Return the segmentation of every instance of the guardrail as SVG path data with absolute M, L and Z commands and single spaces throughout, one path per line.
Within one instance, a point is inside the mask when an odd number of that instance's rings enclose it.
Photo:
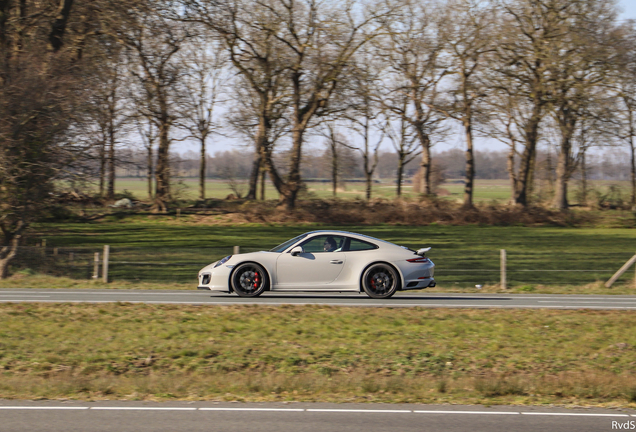
M 530 285 L 582 285 L 599 282 L 636 284 L 636 278 L 621 277 L 636 260 L 631 253 L 616 252 L 588 255 L 578 253 L 558 252 L 551 254 L 513 250 L 491 250 L 439 248 L 426 254 L 436 263 L 435 276 L 439 286 L 457 286 L 498 285 L 502 287 Z M 256 248 L 238 247 L 180 248 L 161 247 L 157 248 L 106 246 L 97 248 L 47 247 L 20 247 L 16 258 L 12 263 L 12 271 L 32 271 L 77 279 L 100 279 L 105 282 L 114 280 L 191 282 L 195 285 L 197 272 L 206 265 L 228 255 L 261 250 Z

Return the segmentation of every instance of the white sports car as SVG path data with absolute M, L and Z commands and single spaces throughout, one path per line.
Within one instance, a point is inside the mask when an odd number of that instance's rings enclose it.
M 311 291 L 340 292 L 347 291 L 364 292 L 372 298 L 389 298 L 398 290 L 422 289 L 435 286 L 433 262 L 424 255 L 431 248 L 424 248 L 417 251 L 375 238 L 350 232 L 325 230 L 309 232 L 296 237 L 268 251 L 230 255 L 203 268 L 198 275 L 198 289 L 234 293 L 242 297 L 255 297 L 268 290 L 280 292 L 299 291 Z

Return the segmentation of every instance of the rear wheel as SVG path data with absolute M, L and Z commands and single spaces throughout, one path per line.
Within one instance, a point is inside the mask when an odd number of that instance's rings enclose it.
M 269 282 L 267 274 L 263 267 L 255 263 L 245 263 L 238 266 L 232 274 L 231 281 L 232 288 L 240 297 L 254 297 L 258 296 L 267 289 Z
M 390 266 L 386 264 L 374 264 L 365 271 L 362 278 L 362 288 L 368 296 L 372 298 L 383 299 L 391 297 L 396 291 L 399 285 L 399 279 L 396 271 Z

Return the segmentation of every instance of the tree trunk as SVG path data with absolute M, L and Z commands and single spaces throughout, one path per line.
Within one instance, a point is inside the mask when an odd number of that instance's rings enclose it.
M 206 137 L 204 133 L 201 138 L 200 166 L 199 175 L 199 187 L 200 191 L 199 196 L 201 200 L 205 200 L 205 188 L 206 166 Z
M 631 199 L 630 197 L 631 209 L 632 211 L 636 211 L 636 151 L 634 139 L 636 135 L 636 131 L 634 130 L 634 126 L 633 111 L 629 108 L 629 136 L 631 172 Z
M 301 153 L 304 131 L 304 127 L 298 126 L 292 130 L 292 143 L 293 141 L 290 169 L 288 177 L 287 186 L 283 191 L 283 197 L 287 210 L 292 210 L 295 208 L 297 196 L 301 186 L 300 168 L 301 158 Z
M 55 20 L 52 24 L 50 33 L 49 34 L 49 49 L 55 52 L 59 51 L 63 45 L 63 39 L 67 24 L 73 4 L 73 0 L 60 0 Z
M 542 108 L 536 105 L 532 117 L 529 121 L 524 130 L 525 146 L 524 151 L 521 157 L 518 175 L 516 175 L 515 188 L 513 198 L 513 202 L 518 205 L 525 207 L 529 204 L 529 190 L 531 189 L 532 177 L 534 166 L 534 162 L 538 137 L 539 125 L 541 121 L 541 114 Z
M 560 210 L 567 210 L 568 206 L 567 195 L 568 175 L 569 167 L 569 143 L 562 143 L 557 162 L 555 189 L 555 194 L 553 207 Z
M 555 189 L 555 195 L 553 208 L 564 211 L 568 209 L 569 206 L 567 198 L 568 186 L 569 178 L 571 174 L 571 158 L 572 142 L 571 140 L 574 132 L 575 122 L 571 120 L 566 123 L 561 125 L 561 143 L 557 163 Z
M 265 164 L 261 164 L 261 171 L 260 188 L 261 186 L 260 193 L 260 199 L 261 201 L 265 201 L 265 195 L 266 183 L 267 171 L 264 165 Z
M 396 190 L 397 197 L 401 197 L 402 191 L 402 183 L 403 179 L 404 163 L 405 157 L 404 153 L 400 152 L 398 156 L 397 179 L 397 192 Z
M 513 204 L 515 203 L 514 197 L 515 197 L 517 187 L 516 184 L 517 181 L 515 172 L 514 163 L 515 151 L 516 153 L 515 147 L 515 143 L 511 141 L 511 148 L 508 154 L 507 161 L 507 170 L 509 175 L 511 190 L 511 198 L 510 203 Z
M 587 205 L 587 174 L 586 157 L 586 153 L 583 149 L 581 157 L 581 195 L 581 205 Z
M 106 143 L 105 138 L 101 143 L 99 152 L 100 162 L 100 167 L 99 190 L 99 196 L 104 197 L 105 188 L 106 164 Z
M 475 170 L 474 161 L 472 127 L 472 120 L 469 116 L 464 120 L 464 124 L 466 141 L 466 169 L 465 180 L 464 197 L 463 208 L 473 208 L 473 194 Z
M 148 197 L 151 201 L 153 197 L 152 189 L 153 183 L 152 178 L 153 180 L 153 155 L 152 142 L 149 142 L 147 149 L 147 183 Z
M 330 131 L 330 137 L 331 159 L 331 166 L 332 188 L 332 194 L 334 198 L 337 196 L 338 168 L 338 161 L 337 142 L 333 130 L 330 125 L 329 129 Z
M 421 173 L 419 189 L 421 194 L 429 196 L 433 195 L 430 179 L 431 167 L 430 142 L 430 138 L 419 128 L 417 128 L 418 137 L 422 148 L 422 159 L 420 164 L 421 168 Z
M 159 146 L 157 154 L 157 162 L 155 174 L 156 187 L 155 192 L 155 202 L 153 210 L 163 212 L 167 211 L 167 203 L 170 199 L 170 177 L 169 154 L 169 144 L 170 146 L 168 116 L 164 113 L 160 126 L 159 137 Z
M 259 179 L 260 170 L 262 169 L 263 163 L 262 158 L 258 150 L 255 153 L 254 159 L 252 163 L 252 168 L 250 173 L 249 182 L 249 188 L 245 199 L 251 200 L 255 200 L 257 196 L 258 183 Z
M 13 233 L 8 245 L 5 246 L 0 249 L 0 280 L 6 279 L 8 276 L 8 270 L 10 262 L 14 259 L 17 254 L 18 250 L 19 241 L 21 236 L 19 234 Z M 22 227 L 17 230 L 22 232 Z M 5 232 L 5 236 L 7 235 Z
M 108 146 L 108 178 L 107 195 L 107 199 L 114 199 L 115 192 L 115 135 L 114 127 L 112 124 L 112 118 L 111 123 L 109 127 Z
M 245 199 L 256 200 L 258 184 L 260 170 L 265 167 L 267 162 L 264 157 L 267 152 L 267 144 L 268 146 L 267 137 L 269 136 L 270 124 L 269 118 L 264 114 L 262 114 L 259 120 L 258 130 L 254 138 L 255 153 L 249 180 L 249 188 Z
M 365 178 L 366 182 L 365 193 L 365 198 L 367 202 L 370 201 L 372 192 L 372 172 L 365 170 Z
M 331 166 L 332 188 L 332 193 L 333 197 L 337 197 L 338 169 L 338 158 L 337 149 L 332 142 L 332 155 Z

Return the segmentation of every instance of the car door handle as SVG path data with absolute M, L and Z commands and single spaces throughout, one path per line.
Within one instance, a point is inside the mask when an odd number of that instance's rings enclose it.
M 330 263 L 333 264 L 341 264 L 344 262 L 341 260 L 331 260 Z

